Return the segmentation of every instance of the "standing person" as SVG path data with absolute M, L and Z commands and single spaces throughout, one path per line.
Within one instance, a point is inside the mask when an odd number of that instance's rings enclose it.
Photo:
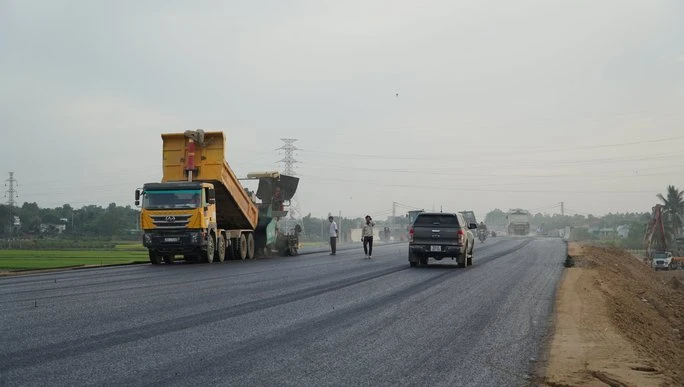
M 362 229 L 363 245 L 366 259 L 372 259 L 373 239 L 373 228 L 375 224 L 372 219 L 370 215 L 366 215 L 365 220 L 365 224 Z
M 330 224 L 329 233 L 330 238 L 331 254 L 329 255 L 336 255 L 336 246 L 338 234 L 338 227 L 334 220 L 333 216 L 329 216 L 328 220 L 329 220 Z

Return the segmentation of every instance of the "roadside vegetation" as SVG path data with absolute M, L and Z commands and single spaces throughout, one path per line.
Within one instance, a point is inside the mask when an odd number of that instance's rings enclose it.
M 148 261 L 147 251 L 140 249 L 115 249 L 113 250 L 6 250 L 0 252 L 0 272 L 7 272 L 48 269 L 108 265 L 129 264 Z

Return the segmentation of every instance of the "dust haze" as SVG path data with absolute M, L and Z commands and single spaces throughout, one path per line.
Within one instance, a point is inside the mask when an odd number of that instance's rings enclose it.
M 578 1 L 550 2 L 525 0 L 515 2 L 423 1 L 274 2 L 103 2 L 67 1 L 56 3 L 0 0 L 0 127 L 4 149 L 0 156 L 0 173 L 14 172 L 19 184 L 19 202 L 36 202 L 42 207 L 133 202 L 133 191 L 143 183 L 161 179 L 161 133 L 192 129 L 223 130 L 227 136 L 226 157 L 236 174 L 283 169 L 282 138 L 296 138 L 295 170 L 301 181 L 297 198 L 302 214 L 382 217 L 411 208 L 473 210 L 481 217 L 494 207 L 556 212 L 561 201 L 569 214 L 647 211 L 667 184 L 682 185 L 684 133 L 684 9 L 679 1 Z

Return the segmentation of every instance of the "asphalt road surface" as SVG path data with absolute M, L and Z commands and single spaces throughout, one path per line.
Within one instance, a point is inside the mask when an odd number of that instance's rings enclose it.
M 406 244 L 378 246 L 371 261 L 363 259 L 362 248 L 340 251 L 335 257 L 325 253 L 211 264 L 143 265 L 77 270 L 0 279 L 0 386 L 111 385 L 281 385 L 304 386 L 343 385 L 397 385 L 502 386 L 527 385 L 548 331 L 556 286 L 562 272 L 566 248 L 560 239 L 494 238 L 476 246 L 474 265 L 461 270 L 453 260 L 433 261 L 427 267 L 409 268 Z

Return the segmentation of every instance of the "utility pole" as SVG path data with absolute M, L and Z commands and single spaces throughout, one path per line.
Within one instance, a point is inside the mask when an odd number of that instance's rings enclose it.
M 564 216 L 564 202 L 562 202 L 560 203 L 561 211 L 561 215 Z
M 9 208 L 9 231 L 11 236 L 13 234 L 14 222 L 14 218 L 12 214 L 12 210 L 15 205 L 15 199 L 18 198 L 18 194 L 16 190 L 15 185 L 16 184 L 18 185 L 16 180 L 14 177 L 14 172 L 9 172 L 9 177 L 6 181 L 7 183 L 8 189 L 5 195 L 8 199 L 7 203 Z

